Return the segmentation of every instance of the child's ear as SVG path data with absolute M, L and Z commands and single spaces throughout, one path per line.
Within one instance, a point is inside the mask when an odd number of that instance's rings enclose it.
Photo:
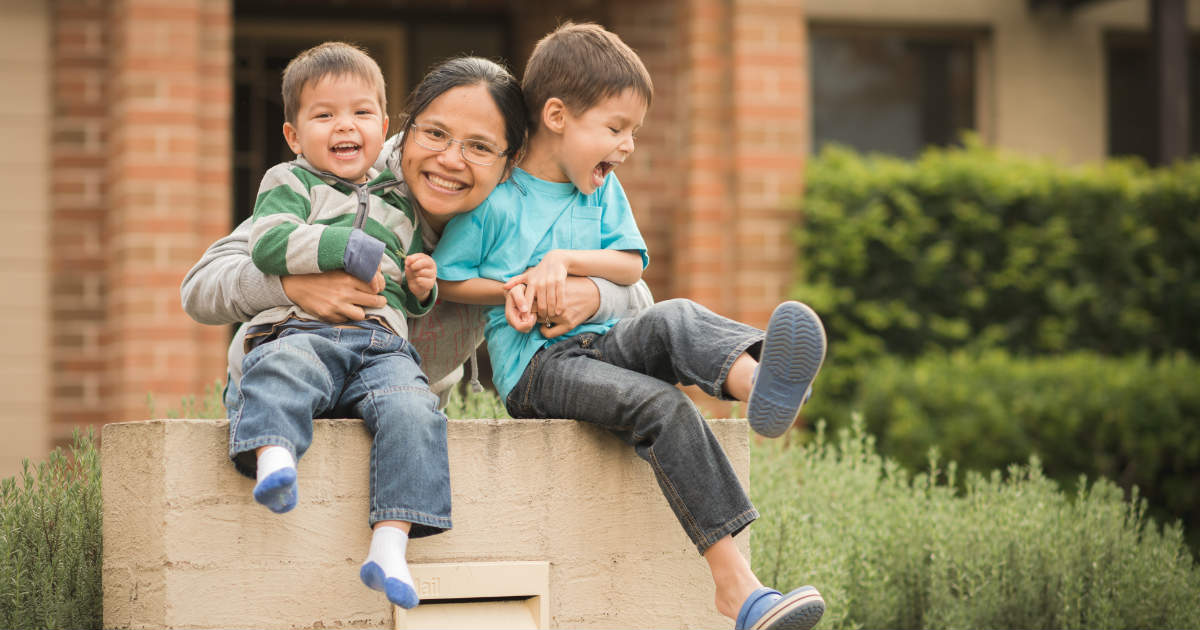
M 542 111 L 542 125 L 554 133 L 561 133 L 565 126 L 567 111 L 565 104 L 560 98 L 552 97 L 547 100 L 544 105 Z
M 298 155 L 302 154 L 301 146 L 299 141 L 297 129 L 289 122 L 283 122 L 283 134 L 286 142 L 294 154 Z

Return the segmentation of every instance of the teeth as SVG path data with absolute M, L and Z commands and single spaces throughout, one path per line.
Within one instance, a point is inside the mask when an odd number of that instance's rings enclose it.
M 438 176 L 433 174 L 427 174 L 429 181 L 436 186 L 443 188 L 454 190 L 458 190 L 464 187 L 462 184 Z

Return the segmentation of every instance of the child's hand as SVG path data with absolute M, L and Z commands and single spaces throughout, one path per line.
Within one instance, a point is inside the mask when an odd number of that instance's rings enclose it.
M 536 314 L 532 313 L 525 295 L 525 284 L 519 284 L 514 287 L 505 291 L 505 314 L 507 322 L 518 332 L 529 333 L 537 322 Z
M 568 266 L 566 258 L 569 253 L 565 250 L 552 250 L 544 256 L 537 265 L 514 277 L 504 284 L 506 291 L 520 284 L 527 284 L 526 295 L 535 303 L 538 317 L 544 320 L 561 315 L 566 305 L 566 282 L 568 274 Z
M 381 264 L 371 282 L 369 286 L 371 292 L 376 295 L 382 293 L 386 287 L 386 280 L 383 274 L 382 268 L 382 264 Z
M 404 262 L 405 280 L 409 289 L 419 301 L 423 302 L 427 299 L 436 283 L 436 263 L 429 254 L 420 253 L 407 256 Z

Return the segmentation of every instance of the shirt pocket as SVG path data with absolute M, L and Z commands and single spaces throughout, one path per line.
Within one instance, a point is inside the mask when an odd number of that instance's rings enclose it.
M 578 206 L 573 209 L 571 219 L 571 233 L 570 243 L 571 249 L 580 250 L 594 250 L 601 249 L 601 222 L 602 208 L 598 206 Z

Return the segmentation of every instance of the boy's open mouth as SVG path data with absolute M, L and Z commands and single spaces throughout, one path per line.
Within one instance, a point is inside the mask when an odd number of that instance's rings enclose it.
M 335 156 L 341 158 L 349 158 L 355 156 L 361 148 L 361 146 L 357 144 L 347 142 L 335 144 L 331 149 Z
M 618 163 L 614 162 L 601 162 L 594 168 L 592 173 L 593 179 L 593 183 L 597 188 L 601 186 L 606 175 L 614 169 Z

